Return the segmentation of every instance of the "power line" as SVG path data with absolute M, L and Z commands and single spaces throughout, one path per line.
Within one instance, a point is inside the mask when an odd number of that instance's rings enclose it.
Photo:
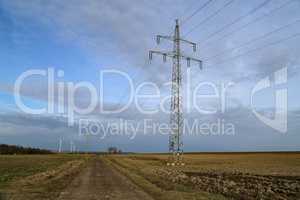
M 267 43 L 267 44 L 250 50 L 245 52 L 229 58 L 223 60 L 219 62 L 213 64 L 207 65 L 205 66 L 213 66 L 225 63 L 229 61 L 234 60 L 240 57 L 248 55 L 255 52 L 274 45 L 279 44 L 286 41 L 300 36 L 300 33 L 295 33 L 297 34 L 294 34 L 290 36 L 273 42 Z
M 188 32 L 185 35 L 185 36 L 189 34 L 200 26 L 204 23 L 209 20 L 220 12 L 234 2 L 234 0 L 230 0 L 219 9 L 216 11 L 214 13 L 203 20 L 196 26 Z M 268 13 L 264 15 L 259 17 L 252 21 L 244 25 L 240 30 L 243 28 L 244 28 L 252 23 L 253 23 L 263 18 L 284 7 L 290 3 L 294 1 L 292 0 L 290 0 L 284 4 L 272 10 Z M 193 13 L 182 22 L 183 23 L 185 23 L 200 11 L 213 1 L 214 0 L 210 0 L 206 2 Z M 267 0 L 265 1 L 257 7 L 252 10 L 247 14 L 245 15 L 249 15 L 262 7 L 270 1 L 271 0 Z M 139 76 L 143 70 L 143 69 L 146 65 L 145 65 L 139 69 L 139 71 L 133 76 L 135 77 Z M 121 97 L 118 106 L 120 106 L 121 101 L 126 95 L 126 93 L 124 93 Z M 247 44 L 243 44 L 239 47 L 235 47 L 234 49 L 240 48 L 240 47 L 245 45 Z M 228 34 L 223 37 L 225 37 L 234 32 L 234 31 L 233 31 Z M 225 53 L 225 51 L 218 54 L 218 55 L 223 54 Z M 210 60 L 213 57 L 210 57 L 209 58 L 205 60 Z M 257 40 L 262 39 L 260 38 L 255 38 L 255 40 Z M 231 51 L 233 51 L 233 49 L 228 49 Z M 236 30 L 235 32 L 240 31 L 238 30 Z M 243 18 L 247 16 L 242 16 Z M 252 43 L 254 40 L 251 40 Z M 270 34 L 272 33 L 268 33 L 268 35 Z M 267 36 L 263 36 L 261 37 L 265 37 Z M 215 55 L 214 57 L 218 56 L 216 55 Z M 250 40 L 249 42 L 246 43 L 250 43 Z
M 194 3 L 193 3 L 190 5 L 185 9 L 184 10 L 181 14 L 182 15 L 178 16 L 178 19 L 183 19 L 185 15 L 185 13 L 194 8 Z M 193 1 L 195 2 L 198 0 L 194 1 L 196 0 Z
M 290 26 L 299 22 L 300 22 L 300 19 L 298 19 L 290 23 L 273 30 L 263 35 L 252 39 L 247 42 L 244 43 L 236 47 L 231 48 L 220 52 L 210 57 L 204 59 L 204 61 L 207 61 L 222 55 L 226 54 L 226 53 L 234 51 L 250 44 L 265 38 L 284 29 Z
M 265 0 L 264 2 L 260 4 L 256 7 L 252 9 L 247 13 L 246 14 L 241 16 L 233 21 L 225 25 L 221 28 L 214 32 L 208 36 L 203 40 L 196 43 L 200 44 L 198 43 L 203 43 L 207 41 L 214 36 L 231 26 L 237 23 L 243 19 L 254 13 L 268 4 L 271 0 Z
M 181 24 L 185 23 L 195 15 L 207 6 L 209 6 L 207 5 L 213 1 L 214 0 L 209 0 L 206 2 L 192 14 L 184 20 L 182 20 Z M 139 70 L 133 75 L 134 79 L 139 76 L 140 76 L 141 72 L 142 74 L 143 69 L 146 65 L 146 63 L 143 67 L 139 68 Z M 120 107 L 122 99 L 126 97 L 126 94 L 129 92 L 124 92 L 123 95 L 120 96 L 120 100 L 118 102 L 117 107 Z M 173 32 L 173 30 L 170 30 L 170 33 L 167 35 L 171 35 Z M 189 8 L 185 10 L 189 10 L 192 6 L 188 6 L 190 7 Z M 155 47 L 159 46 L 158 45 L 157 43 Z M 230 1 L 235 1 L 233 0 L 232 0 Z M 180 18 L 182 18 L 181 16 Z M 127 89 L 128 91 L 128 88 Z
M 261 16 L 259 16 L 256 18 L 255 18 L 249 22 L 238 28 L 230 32 L 229 32 L 216 40 L 213 41 L 215 42 L 219 41 L 227 37 L 229 37 L 238 32 L 244 29 L 250 25 L 255 23 L 271 15 L 293 2 L 295 2 L 294 0 L 290 0 L 286 2 L 278 7 L 273 9 L 267 13 Z M 209 43 L 205 45 L 204 46 L 209 46 L 207 45 L 211 43 Z M 201 46 L 203 47 L 203 45 Z
M 188 35 L 192 32 L 197 29 L 203 24 L 205 23 L 218 14 L 224 9 L 234 2 L 236 0 L 231 0 L 229 1 L 220 8 L 210 15 L 203 20 L 187 32 L 184 35 L 184 37 Z
M 180 24 L 182 25 L 182 24 L 187 22 L 189 20 L 195 15 L 210 4 L 213 0 L 209 0 L 203 4 L 194 12 L 189 16 L 186 19 L 182 20 Z M 140 75 L 143 70 L 144 69 L 142 68 L 146 66 L 146 63 L 144 66 L 140 68 L 139 68 L 138 72 L 137 72 L 133 75 L 134 79 Z M 118 102 L 117 106 L 118 108 L 121 104 L 121 100 L 126 97 L 127 92 L 124 92 L 124 94 L 120 96 L 120 100 Z M 186 10 L 190 10 L 190 9 L 192 6 L 193 5 L 189 6 Z M 172 29 L 168 35 L 171 35 L 173 31 Z M 235 0 L 231 0 L 232 3 Z M 159 46 L 157 45 L 157 43 L 155 47 Z M 184 16 L 180 17 L 181 18 Z
M 207 1 L 203 4 L 189 16 L 187 17 L 183 20 L 182 20 L 180 24 L 182 25 L 188 21 L 199 12 L 209 5 L 213 0 L 209 0 Z

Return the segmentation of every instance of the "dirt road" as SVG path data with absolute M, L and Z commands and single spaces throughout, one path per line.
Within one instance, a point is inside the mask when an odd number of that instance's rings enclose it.
M 141 189 L 135 185 L 128 179 L 117 171 L 108 165 L 99 158 L 97 158 L 77 177 L 74 180 L 68 187 L 68 188 L 60 194 L 59 200 L 100 200 L 104 199 L 111 200 L 141 200 L 139 199 L 148 200 L 152 200 L 152 198 Z

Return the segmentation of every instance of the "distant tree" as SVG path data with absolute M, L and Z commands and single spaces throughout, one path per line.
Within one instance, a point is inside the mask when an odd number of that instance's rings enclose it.
M 120 150 L 119 151 L 117 147 L 109 147 L 107 151 L 108 151 L 109 154 L 119 154 L 123 152 Z

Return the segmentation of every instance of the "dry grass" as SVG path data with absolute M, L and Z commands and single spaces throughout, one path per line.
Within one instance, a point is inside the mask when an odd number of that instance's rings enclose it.
M 82 157 L 78 155 L 61 155 L 57 154 L 55 155 L 0 155 L 0 188 L 4 187 L 12 181 L 16 179 L 22 178 L 38 173 L 53 169 L 69 161 L 76 160 Z
M 72 180 L 86 161 L 85 157 L 81 155 L 69 155 L 60 154 L 56 155 L 36 155 L 0 156 L 0 196 L 9 196 L 9 199 L 43 199 L 42 196 L 46 195 L 50 197 L 55 199 L 55 195 L 59 194 L 60 190 L 64 188 L 68 182 Z

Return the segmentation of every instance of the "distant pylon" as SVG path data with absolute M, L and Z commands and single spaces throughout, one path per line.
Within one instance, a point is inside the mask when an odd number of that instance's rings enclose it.
M 77 144 L 73 143 L 73 150 L 74 154 L 76 151 L 76 145 Z
M 59 140 L 59 148 L 58 152 L 61 153 L 62 151 L 62 143 L 63 141 L 61 137 Z
M 190 62 L 193 61 L 199 63 L 200 70 L 202 67 L 202 61 L 188 56 L 183 55 L 181 51 L 181 42 L 183 42 L 192 45 L 194 53 L 197 48 L 196 44 L 187 40 L 180 38 L 180 30 L 178 18 L 176 21 L 175 32 L 173 36 L 166 36 L 158 35 L 156 39 L 158 44 L 160 43 L 161 39 L 165 39 L 173 42 L 173 51 L 169 52 L 155 51 L 151 50 L 149 53 L 149 59 L 152 60 L 153 54 L 157 54 L 163 56 L 163 60 L 165 63 L 168 57 L 172 58 L 173 63 L 172 70 L 172 82 L 171 93 L 172 95 L 170 112 L 171 110 L 170 121 L 169 148 L 169 151 L 171 155 L 168 164 L 173 165 L 184 165 L 183 158 L 183 142 L 182 137 L 183 127 L 184 119 L 183 121 L 182 102 L 181 88 L 182 84 L 181 61 L 182 58 L 187 61 L 187 66 L 190 67 Z
M 73 144 L 74 146 L 72 139 L 70 142 L 70 152 L 73 153 Z

